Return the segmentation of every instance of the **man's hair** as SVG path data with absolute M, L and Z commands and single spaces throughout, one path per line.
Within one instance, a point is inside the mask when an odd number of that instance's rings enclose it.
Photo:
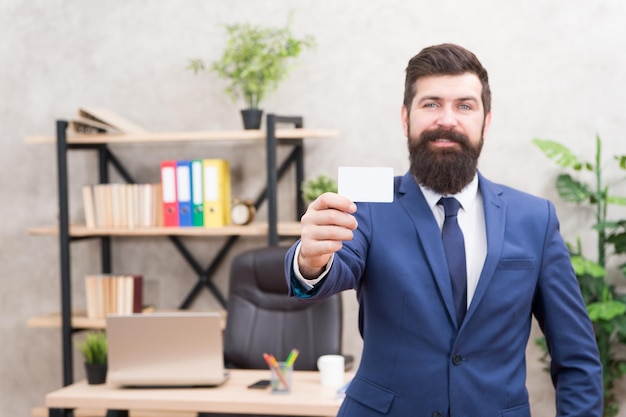
M 436 75 L 460 75 L 464 73 L 473 73 L 478 77 L 482 85 L 482 94 L 481 96 L 485 115 L 491 110 L 491 94 L 487 72 L 478 59 L 473 53 L 460 46 L 453 44 L 441 44 L 425 48 L 412 58 L 410 60 L 406 69 L 406 73 L 404 99 L 404 105 L 410 113 L 411 104 L 416 92 L 416 81 L 422 77 Z

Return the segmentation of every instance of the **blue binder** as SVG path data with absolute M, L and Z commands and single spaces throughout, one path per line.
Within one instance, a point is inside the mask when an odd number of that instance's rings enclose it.
M 191 187 L 191 161 L 186 160 L 177 161 L 177 170 L 176 174 L 177 184 L 177 197 L 179 212 L 179 227 L 188 227 L 193 225 L 192 220 L 192 210 Z

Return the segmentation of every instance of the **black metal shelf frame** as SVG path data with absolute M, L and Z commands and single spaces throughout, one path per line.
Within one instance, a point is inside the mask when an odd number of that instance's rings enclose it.
M 56 123 L 57 166 L 59 209 L 60 274 L 61 290 L 61 317 L 63 377 L 63 386 L 73 384 L 73 360 L 72 335 L 75 330 L 71 324 L 72 305 L 71 286 L 71 243 L 86 238 L 70 236 L 69 229 L 68 175 L 67 152 L 71 150 L 96 150 L 98 154 L 99 183 L 109 183 L 109 166 L 113 167 L 127 183 L 136 183 L 131 175 L 111 150 L 107 144 L 67 144 L 68 121 L 58 119 Z M 301 187 L 304 177 L 304 159 L 303 138 L 295 138 L 276 140 L 276 124 L 291 124 L 298 128 L 303 128 L 303 118 L 298 116 L 280 116 L 269 113 L 266 117 L 266 166 L 267 180 L 266 185 L 254 201 L 254 206 L 258 209 L 266 200 L 268 205 L 268 245 L 273 246 L 279 243 L 277 228 L 277 184 L 291 167 L 295 166 L 296 221 L 304 212 L 304 202 L 301 197 Z M 180 305 L 180 310 L 189 308 L 202 289 L 206 288 L 225 309 L 227 301 L 214 284 L 212 280 L 226 256 L 241 236 L 235 235 L 227 238 L 205 269 L 191 253 L 179 236 L 168 236 L 181 255 L 197 275 L 197 281 Z M 111 236 L 93 237 L 100 240 L 101 260 L 102 273 L 112 273 Z M 278 167 L 277 163 L 277 145 L 289 145 L 293 148 Z

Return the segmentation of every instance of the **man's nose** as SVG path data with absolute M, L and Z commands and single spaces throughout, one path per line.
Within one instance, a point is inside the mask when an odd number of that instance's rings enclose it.
M 438 120 L 438 125 L 444 127 L 454 127 L 457 125 L 457 121 L 456 116 L 452 108 L 448 106 L 441 107 L 441 111 Z

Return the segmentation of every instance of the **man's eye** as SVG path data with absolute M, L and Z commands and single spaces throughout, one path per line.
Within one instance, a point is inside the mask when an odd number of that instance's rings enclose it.
M 426 103 L 425 102 L 424 107 L 428 108 L 432 108 L 437 107 L 437 103 Z
M 469 105 L 465 104 L 461 104 L 459 107 L 460 109 L 465 110 L 471 110 L 471 107 Z

